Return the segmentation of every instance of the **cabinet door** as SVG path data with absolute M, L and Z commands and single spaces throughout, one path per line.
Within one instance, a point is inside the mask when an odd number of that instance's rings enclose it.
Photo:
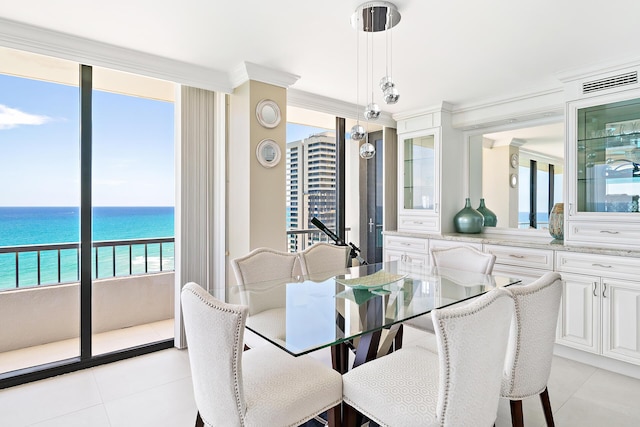
M 440 224 L 438 219 L 439 205 L 439 148 L 440 132 L 438 127 L 428 130 L 399 136 L 398 153 L 399 170 L 398 189 L 398 229 L 410 231 L 440 231 Z
M 602 278 L 602 328 L 603 332 L 602 353 L 606 356 L 638 364 L 640 360 L 640 285 L 635 282 L 631 282 Z
M 429 256 L 425 253 L 418 253 L 402 251 L 394 250 L 389 250 L 385 249 L 384 254 L 384 262 L 396 261 L 407 264 L 411 266 L 420 267 L 425 267 L 429 266 Z
M 564 345 L 599 354 L 600 318 L 600 301 L 601 289 L 599 277 L 585 276 L 562 273 L 563 289 L 559 321 L 558 342 Z

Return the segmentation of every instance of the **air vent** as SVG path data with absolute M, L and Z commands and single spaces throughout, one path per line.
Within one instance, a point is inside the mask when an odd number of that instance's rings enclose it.
M 618 87 L 626 85 L 638 83 L 638 78 L 637 71 L 627 73 L 607 78 L 589 82 L 583 83 L 583 94 L 593 93 L 594 92 Z

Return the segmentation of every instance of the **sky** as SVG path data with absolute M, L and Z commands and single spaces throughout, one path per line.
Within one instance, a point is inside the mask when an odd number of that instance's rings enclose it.
M 76 87 L 0 74 L 0 183 L 0 206 L 79 206 L 80 195 L 79 138 L 79 89 Z M 175 197 L 174 172 L 174 108 L 173 103 L 98 91 L 93 91 L 93 206 L 173 206 Z

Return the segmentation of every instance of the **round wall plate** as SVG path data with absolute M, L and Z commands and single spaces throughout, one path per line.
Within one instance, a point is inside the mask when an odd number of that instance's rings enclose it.
M 280 162 L 281 158 L 281 151 L 280 147 L 274 140 L 270 139 L 264 139 L 257 145 L 256 150 L 256 156 L 261 165 L 267 168 L 271 168 L 275 166 Z
M 514 173 L 513 172 L 510 176 L 510 185 L 512 188 L 516 188 L 518 184 L 518 175 Z
M 510 159 L 510 163 L 512 168 L 516 168 L 518 167 L 519 159 L 518 154 L 515 153 L 511 155 Z
M 268 99 L 263 99 L 257 104 L 256 109 L 256 115 L 257 119 L 261 126 L 268 128 L 275 128 L 280 123 L 281 119 L 281 113 L 280 109 L 278 105 L 275 101 Z

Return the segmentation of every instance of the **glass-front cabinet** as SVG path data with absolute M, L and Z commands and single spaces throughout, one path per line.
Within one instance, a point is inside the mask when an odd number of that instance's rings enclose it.
M 583 243 L 596 242 L 606 244 L 633 244 L 636 248 L 640 230 L 639 200 L 640 196 L 640 92 L 633 91 L 568 103 L 569 141 L 569 156 L 573 158 L 572 176 L 569 185 L 570 203 L 565 241 Z
M 415 133 L 411 133 L 399 136 L 399 163 L 401 170 L 399 174 L 399 218 L 398 229 L 410 231 L 439 231 L 438 209 L 439 205 L 439 181 L 438 176 L 439 172 L 438 153 L 439 129 L 431 129 Z

